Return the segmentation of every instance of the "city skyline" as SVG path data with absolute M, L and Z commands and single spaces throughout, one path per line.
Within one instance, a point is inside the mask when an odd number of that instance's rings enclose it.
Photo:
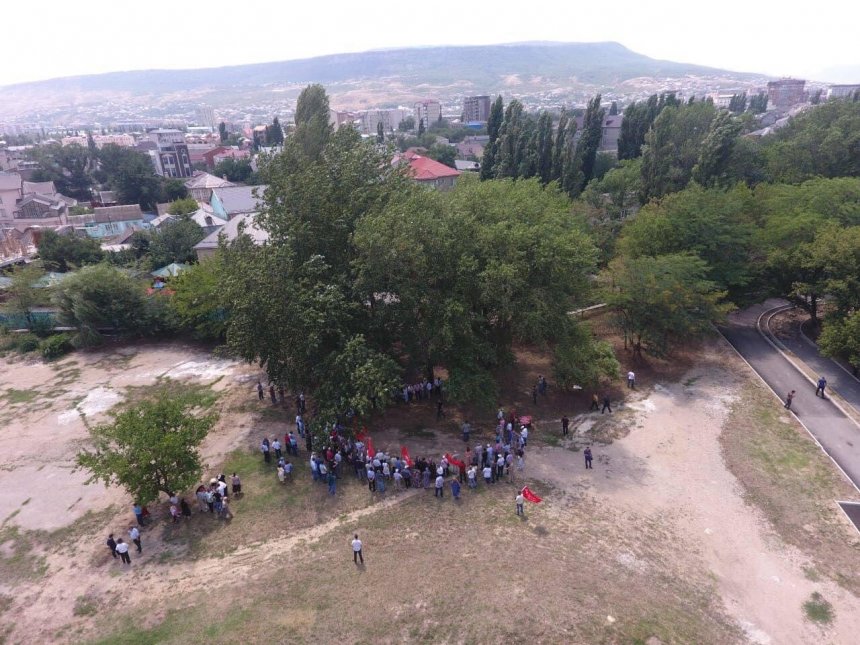
M 147 13 L 117 14 L 116 4 L 105 0 L 87 0 L 53 9 L 49 21 L 39 25 L 38 56 L 23 56 L 0 70 L 0 86 L 62 77 L 147 69 L 193 69 L 310 58 L 323 55 L 374 50 L 447 45 L 478 45 L 535 41 L 588 42 L 616 41 L 637 52 L 653 58 L 777 76 L 793 76 L 833 82 L 856 82 L 860 73 L 860 58 L 852 31 L 860 14 L 860 8 L 825 0 L 806 16 L 762 4 L 728 0 L 719 6 L 692 10 L 689 4 L 673 0 L 658 0 L 647 5 L 621 0 L 607 6 L 576 6 L 556 0 L 546 1 L 533 11 L 515 13 L 500 5 L 497 12 L 481 11 L 479 21 L 440 5 L 434 15 L 420 17 L 401 10 L 358 13 L 342 0 L 334 0 L 324 15 L 314 6 L 271 7 L 260 0 L 247 0 L 238 18 L 232 4 L 216 0 L 204 16 L 196 7 L 154 0 L 147 5 Z M 4 39 L 8 51 L 26 52 L 34 47 L 31 29 L 8 29 Z M 7 25 L 33 24 L 27 5 L 7 7 Z M 238 25 L 240 32 L 221 33 L 217 30 L 219 25 Z M 224 39 L 241 40 L 241 47 L 218 46 Z M 99 36 L 99 26 L 114 25 L 108 36 Z M 143 35 L 137 39 L 112 35 L 127 31 Z M 87 47 L 79 46 L 80 34 L 91 34 Z M 435 24 L 433 16 L 444 16 L 443 29 Z M 256 24 L 265 24 L 269 29 L 262 33 Z M 247 21 L 248 34 L 240 30 Z

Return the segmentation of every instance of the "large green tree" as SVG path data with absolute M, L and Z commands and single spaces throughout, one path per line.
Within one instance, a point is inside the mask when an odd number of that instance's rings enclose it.
M 60 234 L 51 229 L 46 229 L 41 232 L 37 245 L 40 257 L 46 269 L 51 271 L 66 272 L 74 268 L 100 262 L 104 256 L 98 241 L 89 237 L 84 237 L 73 234 Z
M 481 169 L 481 179 L 489 179 L 495 177 L 496 151 L 497 141 L 504 117 L 504 103 L 501 95 L 498 95 L 491 107 L 487 125 L 488 141 L 483 154 Z
M 717 113 L 711 101 L 681 106 L 670 105 L 662 109 L 647 134 L 643 151 L 641 202 L 682 190 L 691 179 L 693 168 L 699 161 L 702 141 L 709 131 L 711 123 Z
M 298 98 L 295 116 L 295 131 L 293 135 L 304 154 L 310 160 L 316 160 L 322 152 L 332 132 L 332 128 L 329 122 L 329 99 L 323 87 L 318 84 L 312 84 L 303 89 Z
M 728 186 L 734 178 L 729 175 L 729 169 L 733 150 L 741 130 L 741 124 L 728 112 L 723 111 L 718 114 L 711 123 L 708 133 L 702 142 L 697 163 L 692 170 L 692 178 L 701 185 L 708 187 L 715 186 Z
M 154 400 L 147 401 L 113 414 L 112 422 L 98 425 L 90 429 L 91 448 L 81 450 L 76 457 L 77 466 L 90 472 L 89 482 L 102 481 L 107 485 L 118 485 L 123 487 L 137 503 L 144 505 L 156 501 L 160 493 L 167 495 L 187 490 L 199 481 L 203 467 L 198 449 L 217 418 L 215 414 L 200 412 L 201 397 L 165 395 Z
M 612 262 L 604 277 L 606 288 L 606 301 L 615 312 L 617 323 L 632 348 L 634 356 L 640 357 L 643 351 L 658 357 L 668 356 L 678 343 L 702 334 L 716 321 L 720 320 L 728 309 L 722 302 L 725 295 L 714 282 L 707 280 L 707 263 L 689 252 L 651 257 L 619 258 Z
M 575 177 L 569 187 L 569 192 L 572 197 L 578 196 L 594 175 L 595 163 L 602 136 L 602 130 L 605 111 L 601 106 L 601 97 L 599 93 L 589 101 L 584 117 L 583 126 L 583 131 L 576 146 L 575 156 L 577 167 Z
M 173 263 L 190 263 L 196 261 L 196 253 L 193 247 L 201 241 L 206 235 L 204 231 L 195 221 L 184 215 L 173 221 L 167 222 L 158 229 L 151 232 L 149 236 L 149 246 L 148 251 L 153 267 L 158 268 Z
M 149 308 L 144 298 L 142 287 L 122 271 L 104 264 L 100 264 L 82 268 L 57 286 L 54 297 L 60 323 L 77 329 L 72 342 L 78 347 L 96 345 L 104 340 L 103 331 L 145 333 L 152 330 Z

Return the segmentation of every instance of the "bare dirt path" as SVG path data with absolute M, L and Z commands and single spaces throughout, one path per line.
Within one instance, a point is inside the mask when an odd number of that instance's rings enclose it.
M 656 385 L 647 397 L 631 404 L 637 411 L 635 426 L 628 437 L 605 447 L 593 447 L 596 465 L 593 471 L 583 470 L 581 454 L 555 448 L 545 449 L 531 457 L 532 476 L 551 480 L 561 487 L 578 487 L 601 504 L 620 505 L 630 513 L 654 515 L 680 528 L 687 539 L 685 545 L 666 545 L 681 557 L 687 548 L 702 556 L 716 579 L 726 607 L 753 643 L 818 643 L 824 636 L 820 628 L 804 620 L 801 606 L 817 590 L 836 606 L 836 619 L 825 635 L 831 643 L 854 643 L 860 630 L 860 600 L 831 581 L 812 582 L 803 570 L 810 567 L 809 558 L 783 543 L 757 509 L 746 504 L 740 485 L 726 468 L 718 439 L 739 386 L 738 374 L 747 369 L 725 347 L 710 349 L 695 369 L 677 384 Z M 853 527 L 845 520 L 845 540 L 851 540 Z M 731 372 L 721 366 L 729 364 L 738 370 Z

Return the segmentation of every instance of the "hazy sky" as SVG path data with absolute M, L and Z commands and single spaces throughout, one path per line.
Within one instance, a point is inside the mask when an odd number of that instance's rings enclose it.
M 823 69 L 852 66 L 860 76 L 860 47 L 857 36 L 860 3 L 855 0 L 820 0 L 812 2 L 761 0 L 724 0 L 705 3 L 700 0 L 613 0 L 589 3 L 572 0 L 495 0 L 491 2 L 371 2 L 332 0 L 323 2 L 260 0 L 185 2 L 178 0 L 79 0 L 72 2 L 31 3 L 14 0 L 4 4 L 3 63 L 0 67 L 0 85 L 63 76 L 133 69 L 206 67 L 301 58 L 323 54 L 407 46 L 447 44 L 485 44 L 535 40 L 578 41 L 616 41 L 647 56 L 738 70 L 829 80 Z

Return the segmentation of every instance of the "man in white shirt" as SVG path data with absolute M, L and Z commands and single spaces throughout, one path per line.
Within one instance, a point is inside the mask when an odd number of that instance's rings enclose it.
M 519 517 L 519 515 L 524 515 L 524 511 L 523 507 L 524 503 L 524 497 L 521 491 L 516 497 L 515 501 L 516 503 L 516 513 Z
M 142 545 L 140 537 L 140 533 L 137 527 L 131 526 L 129 530 L 129 535 L 133 543 L 136 545 L 138 554 L 142 553 Z M 128 549 L 128 545 L 126 545 L 126 550 Z
M 444 483 L 444 479 L 441 474 L 436 477 L 435 484 L 435 490 L 434 495 L 437 497 L 444 497 L 443 489 Z
M 128 544 L 125 543 L 122 538 L 117 540 L 116 551 L 120 556 L 122 563 L 127 564 L 131 564 L 129 553 L 128 555 L 129 548 Z
M 632 370 L 628 372 L 627 376 L 627 380 L 628 388 L 633 389 L 635 389 L 635 374 Z
M 482 473 L 486 484 L 492 483 L 492 468 L 488 465 L 483 468 Z
M 358 534 L 354 534 L 354 538 L 352 542 L 352 546 L 354 557 L 354 563 L 358 564 L 359 560 L 363 566 L 362 541 L 358 538 Z

